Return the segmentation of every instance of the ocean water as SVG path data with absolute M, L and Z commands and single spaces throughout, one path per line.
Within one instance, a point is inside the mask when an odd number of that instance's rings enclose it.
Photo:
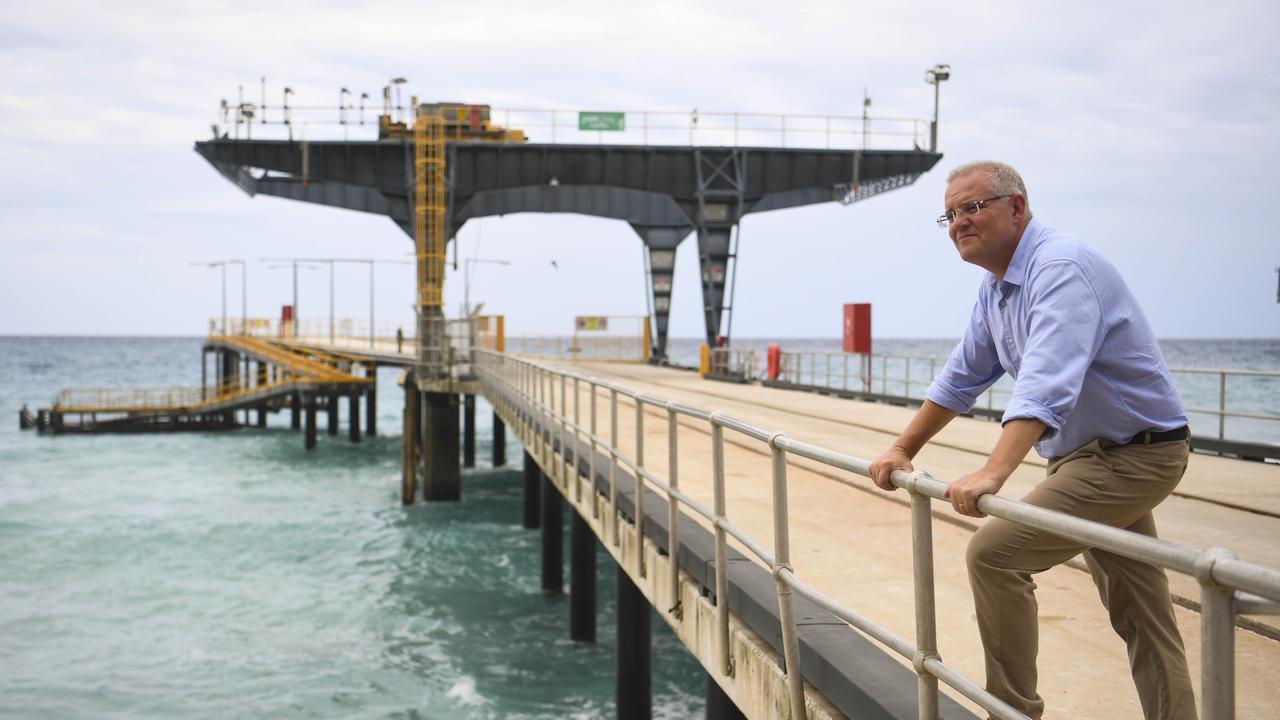
M 520 445 L 509 437 L 507 470 L 490 468 L 491 412 L 481 399 L 477 414 L 477 469 L 463 473 L 464 502 L 402 507 L 399 500 L 400 396 L 394 369 L 380 373 L 379 436 L 356 445 L 321 432 L 317 449 L 308 454 L 282 412 L 266 430 L 131 435 L 45 436 L 18 430 L 17 408 L 45 406 L 63 386 L 196 385 L 199 381 L 200 339 L 0 338 L 0 404 L 11 420 L 0 425 L 0 718 L 342 717 L 397 718 L 593 718 L 614 716 L 614 575 L 611 557 L 598 548 L 598 644 L 576 644 L 568 639 L 568 599 L 541 594 L 538 532 L 521 529 Z M 704 714 L 705 673 L 655 615 L 652 658 L 655 717 L 692 718 Z

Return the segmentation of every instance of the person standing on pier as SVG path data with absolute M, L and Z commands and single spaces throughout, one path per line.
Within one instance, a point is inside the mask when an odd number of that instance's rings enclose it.
M 912 460 L 926 443 L 1007 371 L 1015 381 L 998 441 L 983 467 L 950 483 L 946 495 L 958 514 L 983 518 L 976 504 L 982 495 L 997 493 L 1033 446 L 1048 462 L 1046 478 L 1024 498 L 1023 502 L 1155 537 L 1152 510 L 1173 491 L 1185 471 L 1189 452 L 1187 417 L 1151 328 L 1118 271 L 1094 249 L 1032 217 L 1025 186 L 1016 169 L 999 162 L 975 162 L 950 172 L 940 225 L 947 230 L 962 259 L 986 270 L 968 328 L 907 428 L 871 466 L 872 481 L 883 490 L 895 490 L 889 478 L 893 469 L 913 470 Z M 1033 576 L 1083 553 L 1115 631 L 1124 639 L 1145 718 L 1196 718 L 1196 709 L 1183 646 L 1175 621 L 1165 572 L 1159 567 L 1088 547 L 1043 531 L 993 517 L 982 525 L 971 540 L 966 557 L 983 646 L 988 690 L 1021 712 L 1038 719 L 1045 708 L 1037 689 L 1038 616 Z

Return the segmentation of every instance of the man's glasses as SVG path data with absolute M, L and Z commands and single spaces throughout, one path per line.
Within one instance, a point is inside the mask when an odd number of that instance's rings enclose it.
M 958 209 L 949 211 L 938 217 L 936 221 L 939 227 L 946 230 L 959 216 L 970 217 L 974 216 L 990 203 L 1012 197 L 1012 194 L 1005 194 L 986 199 L 971 202 L 961 205 Z

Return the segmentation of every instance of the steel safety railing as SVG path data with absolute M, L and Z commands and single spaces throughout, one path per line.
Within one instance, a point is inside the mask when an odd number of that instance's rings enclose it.
M 638 393 L 608 381 L 528 360 L 482 351 L 476 357 L 480 379 L 490 400 L 517 420 L 522 439 L 544 469 L 561 467 L 562 490 L 582 504 L 582 477 L 576 468 L 565 475 L 570 460 L 562 449 L 585 441 L 589 448 L 588 473 L 590 492 L 595 492 L 597 448 L 607 457 L 608 503 L 614 516 L 611 543 L 620 544 L 616 478 L 620 467 L 628 468 L 636 479 L 635 531 L 639 549 L 635 571 L 644 578 L 643 489 L 647 484 L 666 496 L 669 508 L 668 538 L 670 613 L 681 613 L 676 549 L 679 545 L 677 515 L 683 509 L 705 520 L 715 532 L 716 645 L 722 674 L 734 675 L 727 606 L 727 543 L 730 537 L 769 568 L 775 580 L 791 718 L 805 718 L 803 680 L 792 594 L 801 595 L 907 660 L 917 675 L 919 718 L 937 720 L 939 680 L 999 719 L 1018 720 L 1026 717 L 942 661 L 937 648 L 931 502 L 942 498 L 947 485 L 923 471 L 893 471 L 892 483 L 908 492 L 910 500 L 915 627 L 915 642 L 895 634 L 804 581 L 791 567 L 790 528 L 794 519 L 788 508 L 788 456 L 804 458 L 834 469 L 870 478 L 870 461 L 797 440 L 725 415 Z M 1280 571 L 1238 559 L 1222 546 L 1199 549 L 1119 529 L 992 495 L 983 495 L 976 506 L 986 514 L 1193 577 L 1201 587 L 1201 708 L 1204 719 L 1229 720 L 1235 717 L 1235 620 L 1237 613 L 1280 614 Z M 725 430 L 766 445 L 771 458 L 773 551 L 735 525 L 726 513 Z M 711 439 L 713 507 L 709 508 L 680 490 L 678 474 L 678 429 L 680 417 L 707 425 Z M 645 406 L 666 414 L 669 473 L 664 481 L 644 462 Z M 619 397 L 631 400 L 635 414 L 634 457 L 628 457 L 618 445 Z M 597 426 L 597 396 L 608 396 L 609 436 L 602 436 Z M 588 393 L 590 421 L 585 428 L 580 417 L 579 389 Z M 570 384 L 574 393 L 571 417 L 565 400 Z M 550 437 L 559 440 L 562 458 L 556 459 Z
M 923 401 L 928 386 L 947 361 L 946 356 L 924 355 L 863 354 L 821 351 L 782 352 L 779 379 L 797 384 L 870 393 Z M 1212 418 L 1218 440 L 1242 439 L 1247 441 L 1276 443 L 1280 435 L 1280 425 L 1267 426 L 1275 429 L 1251 433 L 1246 429 L 1237 428 L 1233 438 L 1227 435 L 1228 418 L 1263 423 L 1280 423 L 1280 414 L 1266 409 L 1280 407 L 1280 372 L 1213 368 L 1188 368 L 1174 367 L 1170 369 L 1190 415 Z M 1012 391 L 1012 381 L 1005 375 L 983 394 L 976 405 L 994 411 L 1003 409 Z M 1243 398 L 1252 400 L 1259 409 L 1232 408 L 1228 403 L 1229 396 L 1234 403 Z M 1203 407 L 1203 401 L 1214 402 L 1216 407 Z
M 643 362 L 647 356 L 647 346 L 644 336 L 639 334 L 632 336 L 600 336 L 528 335 L 506 336 L 505 341 L 507 352 L 522 355 L 578 361 Z
M 708 351 L 708 363 L 707 372 L 734 377 L 750 382 L 760 379 L 762 375 L 762 368 L 759 355 L 755 349 L 747 349 L 731 347 L 710 347 Z
M 286 320 L 275 318 L 229 318 L 224 322 L 218 318 L 209 320 L 209 336 L 247 336 L 268 339 L 305 339 L 350 346 L 383 349 L 393 346 L 400 342 L 411 346 L 414 341 L 414 327 L 391 321 L 377 322 L 370 326 L 369 320 L 352 318 L 317 319 L 313 318 Z
M 659 145 L 668 146 L 785 147 L 854 150 L 882 149 L 917 150 L 929 144 L 930 120 L 922 118 L 861 115 L 688 110 L 661 110 L 492 107 L 489 112 L 489 126 L 522 131 L 529 141 L 543 143 Z M 307 137 L 310 130 L 340 130 L 345 138 L 377 139 L 380 109 L 334 106 L 257 104 L 245 106 L 253 113 L 248 121 L 231 106 L 222 106 L 225 113 L 217 127 L 232 139 L 280 139 L 298 133 L 299 139 Z M 414 108 L 398 105 L 391 108 L 392 118 L 413 118 Z

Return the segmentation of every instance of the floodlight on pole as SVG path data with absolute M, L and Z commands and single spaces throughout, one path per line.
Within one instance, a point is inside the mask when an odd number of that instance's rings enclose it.
M 407 79 L 401 77 L 397 77 L 390 80 L 389 87 L 394 88 L 395 96 L 396 121 L 400 120 L 401 101 L 400 86 L 407 83 Z
M 935 89 L 935 99 L 934 114 L 930 132 L 930 152 L 936 152 L 937 144 L 940 92 L 940 86 L 942 82 L 948 80 L 950 76 L 950 66 L 946 64 L 938 64 L 926 71 L 925 80 L 927 84 L 933 85 Z
M 288 104 L 289 96 L 295 93 L 294 92 L 291 87 L 286 86 L 283 90 L 283 117 L 285 125 L 287 126 L 289 139 L 292 140 L 291 110 Z
M 351 93 L 346 87 L 341 87 L 339 93 L 339 123 L 344 127 L 344 140 L 347 136 L 347 131 L 346 127 L 348 124 L 347 112 L 348 108 L 347 99 Z

